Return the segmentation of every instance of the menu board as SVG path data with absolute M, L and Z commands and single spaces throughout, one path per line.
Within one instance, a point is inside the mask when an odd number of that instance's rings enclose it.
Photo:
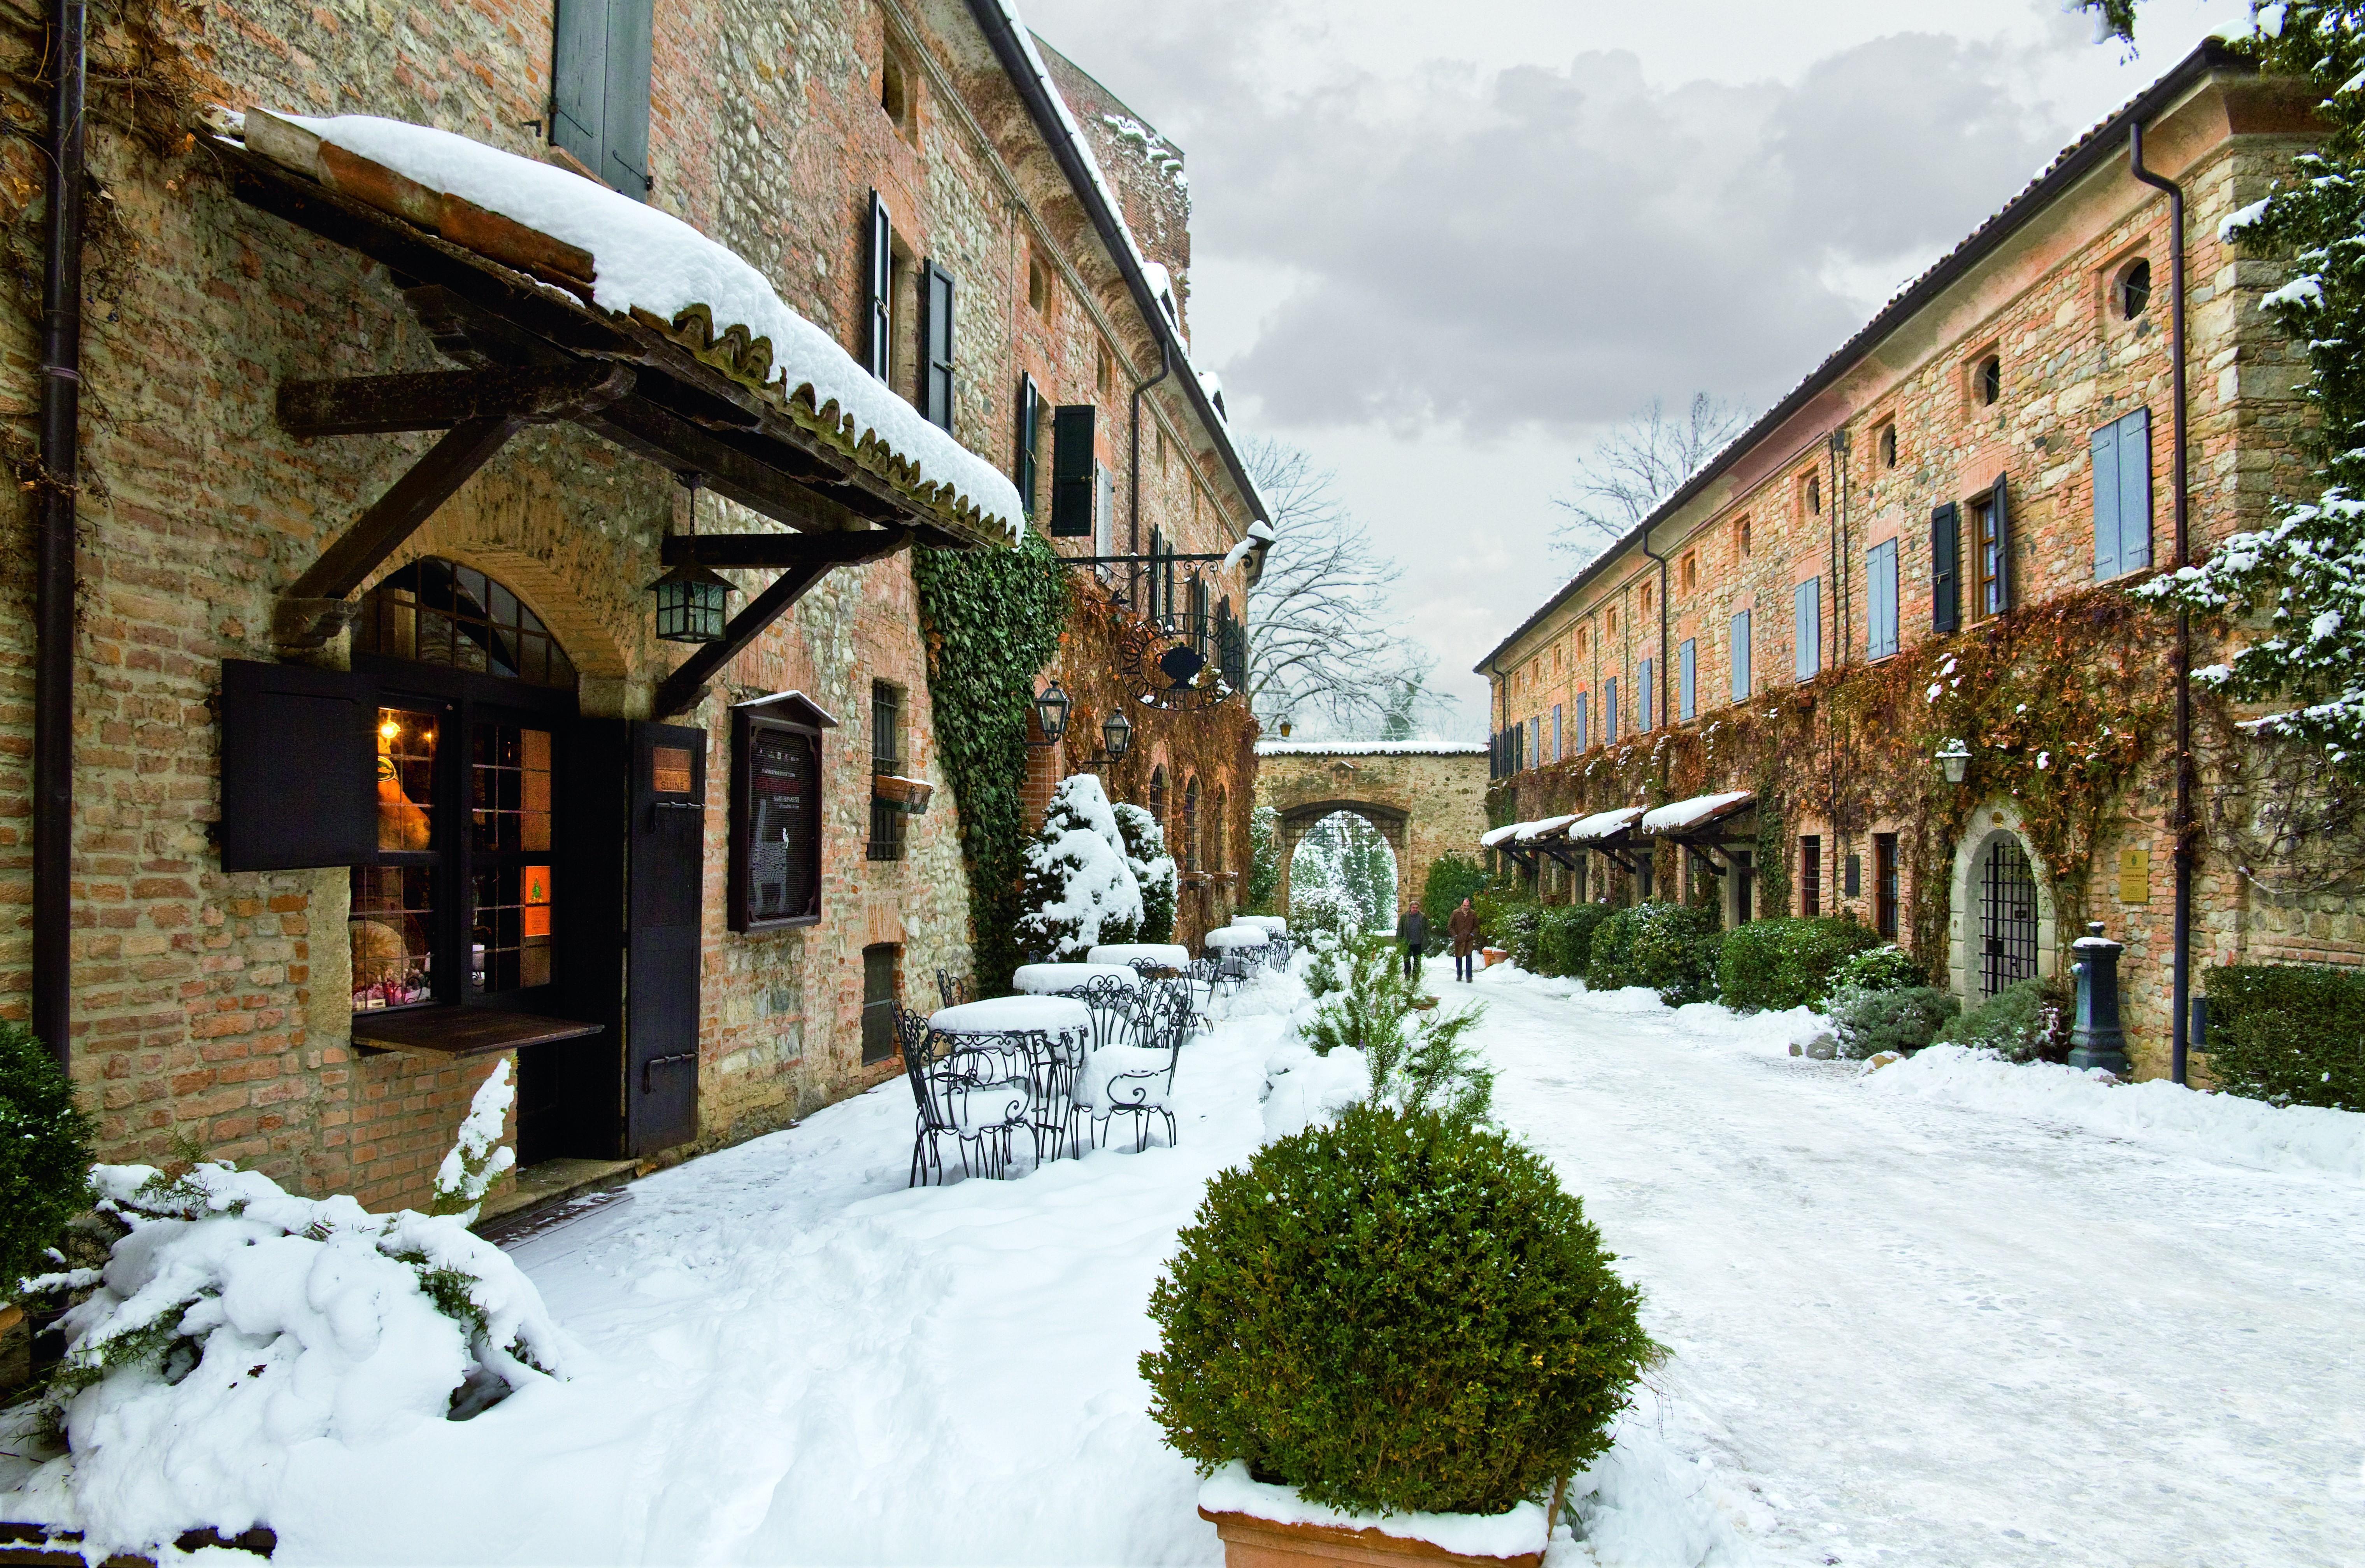
M 747 725 L 742 787 L 736 801 L 742 864 L 737 868 L 739 929 L 813 919 L 820 913 L 820 757 L 818 735 L 801 728 L 756 719 Z

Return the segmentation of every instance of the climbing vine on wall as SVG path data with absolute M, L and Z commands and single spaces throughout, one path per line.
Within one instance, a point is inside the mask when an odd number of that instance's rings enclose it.
M 956 799 L 970 882 L 974 971 L 981 995 L 1004 991 L 1019 957 L 1014 939 L 1023 848 L 1029 832 L 1020 793 L 1027 771 L 1027 737 L 1036 676 L 1057 653 L 1070 604 L 1066 575 L 1046 541 L 1028 531 L 1014 549 L 960 552 L 919 548 L 913 556 L 927 655 L 927 673 L 936 748 Z
M 1761 875 L 1788 863 L 1789 842 L 1765 843 L 1763 822 L 1821 818 L 1841 840 L 1855 840 L 1881 822 L 1898 833 L 1900 857 L 1915 888 L 1912 929 L 1900 935 L 1934 973 L 1945 960 L 1953 853 L 1978 806 L 2009 798 L 2065 909 L 2084 907 L 2096 848 L 2125 811 L 2141 766 L 2160 754 L 2169 716 L 2171 617 L 2135 601 L 2115 583 L 2023 609 L 1949 637 L 1930 639 L 1897 656 L 1767 695 L 1701 724 L 1588 752 L 1519 778 L 1516 818 L 1654 803 L 1734 787 L 1754 787 L 1761 800 Z M 1964 786 L 1947 785 L 1932 760 L 1941 743 L 1960 737 L 1974 754 Z M 1508 790 L 1490 790 L 1490 819 L 1514 820 Z

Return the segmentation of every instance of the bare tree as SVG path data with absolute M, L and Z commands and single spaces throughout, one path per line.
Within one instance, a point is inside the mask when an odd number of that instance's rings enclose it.
M 1379 554 L 1337 497 L 1335 472 L 1317 467 L 1305 450 L 1261 437 L 1245 442 L 1241 453 L 1271 514 L 1275 538 L 1248 604 L 1250 694 L 1253 710 L 1268 725 L 1285 718 L 1317 718 L 1339 732 L 1408 734 L 1416 722 L 1446 704 L 1425 686 L 1432 659 L 1406 637 L 1394 614 L 1393 593 L 1402 570 L 1393 559 Z
M 1635 526 L 1744 429 L 1748 417 L 1743 410 L 1698 391 L 1681 416 L 1670 417 L 1657 398 L 1597 441 L 1580 463 L 1569 495 L 1552 499 L 1567 515 L 1555 530 L 1551 547 L 1586 563 Z

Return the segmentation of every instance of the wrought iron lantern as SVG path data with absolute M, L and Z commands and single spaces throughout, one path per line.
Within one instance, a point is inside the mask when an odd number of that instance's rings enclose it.
M 1055 678 L 1034 700 L 1044 739 L 1037 745 L 1052 745 L 1060 742 L 1067 727 L 1073 703 Z
M 1122 711 L 1118 710 L 1112 712 L 1102 727 L 1104 740 L 1107 759 L 1112 762 L 1121 761 L 1128 752 L 1133 735 L 1133 727 Z
M 1959 786 L 1965 781 L 1967 768 L 1972 754 L 1964 741 L 1959 736 L 1948 740 L 1933 756 L 1949 784 Z
M 706 566 L 684 564 L 671 568 L 649 587 L 656 598 L 657 636 L 663 640 L 692 644 L 710 644 L 723 639 L 727 615 L 727 599 L 734 588 L 730 582 Z M 703 476 L 686 471 L 678 476 L 690 492 L 689 537 L 696 537 L 696 497 Z

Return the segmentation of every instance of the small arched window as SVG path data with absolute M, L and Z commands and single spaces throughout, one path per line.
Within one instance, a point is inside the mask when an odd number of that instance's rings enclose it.
M 1168 784 L 1166 775 L 1162 766 L 1154 769 L 1149 789 L 1148 810 L 1163 833 L 1167 826 Z
M 2132 319 L 2143 314 L 2147 306 L 2151 292 L 2151 271 L 2147 259 L 2137 259 L 2127 266 L 2121 274 L 2116 291 L 2118 309 L 2124 319 Z
M 1050 280 L 1040 259 L 1029 253 L 1027 281 L 1029 307 L 1048 319 L 1050 313 Z
M 391 573 L 365 596 L 353 631 L 353 651 L 479 672 L 569 691 L 577 686 L 576 669 L 544 623 L 505 586 L 476 569 L 430 555 Z
M 1898 445 L 1896 427 L 1892 422 L 1883 426 L 1878 434 L 1877 444 L 1880 465 L 1885 469 L 1894 469 L 1898 461 Z
M 1200 869 L 1199 817 L 1200 787 L 1196 777 L 1186 779 L 1182 805 L 1183 870 L 1195 873 Z
M 1978 364 L 1976 373 L 1976 389 L 1980 403 L 1985 406 L 1993 406 L 2000 401 L 2001 386 L 2000 356 L 1990 354 Z
M 1809 510 L 1811 515 L 1821 516 L 1822 510 L 1819 476 L 1810 476 L 1807 482 L 1806 494 Z
M 1209 825 L 1209 857 L 1211 868 L 1219 875 L 1225 870 L 1226 850 L 1226 837 L 1227 830 L 1227 790 L 1219 787 L 1216 793 L 1212 815 Z

